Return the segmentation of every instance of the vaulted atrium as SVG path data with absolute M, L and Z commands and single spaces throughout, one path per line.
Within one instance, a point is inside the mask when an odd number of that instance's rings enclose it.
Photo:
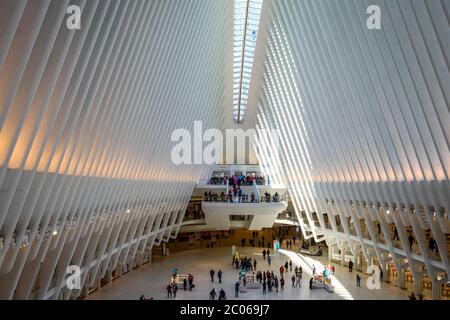
M 450 149 L 450 0 L 0 0 L 0 300 L 168 300 L 206 300 L 217 297 L 232 300 L 450 300 Z

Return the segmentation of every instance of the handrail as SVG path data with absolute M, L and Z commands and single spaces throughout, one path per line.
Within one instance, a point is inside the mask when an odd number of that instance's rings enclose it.
M 239 201 L 239 197 L 236 197 L 232 196 L 231 199 L 233 201 L 229 201 L 229 198 L 218 195 L 217 198 L 215 198 L 211 199 L 208 195 L 208 197 L 203 196 L 202 202 L 215 203 L 234 203 L 238 204 L 267 203 L 277 203 L 286 202 L 287 198 L 288 197 L 282 196 L 278 196 L 275 201 L 275 196 L 271 196 L 270 201 L 266 201 L 266 199 L 257 199 L 255 196 L 255 201 L 249 201 L 251 200 L 245 201 Z

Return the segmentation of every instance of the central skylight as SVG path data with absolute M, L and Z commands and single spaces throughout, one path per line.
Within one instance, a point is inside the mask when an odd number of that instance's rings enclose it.
M 239 123 L 243 121 L 247 107 L 249 90 L 253 64 L 257 36 L 260 19 L 263 0 L 234 0 L 234 20 L 233 43 L 233 117 L 235 122 Z

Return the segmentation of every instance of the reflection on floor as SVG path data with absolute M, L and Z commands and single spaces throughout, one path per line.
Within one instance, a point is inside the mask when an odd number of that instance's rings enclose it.
M 223 288 L 229 300 L 234 300 L 234 285 L 238 277 L 238 271 L 232 267 L 231 247 L 218 247 L 218 248 L 200 249 L 181 252 L 173 254 L 148 264 L 112 282 L 90 295 L 87 299 L 137 299 L 143 294 L 147 297 L 152 297 L 156 299 L 168 299 L 166 287 L 170 280 L 172 268 L 177 268 L 181 274 L 193 273 L 195 286 L 192 292 L 179 290 L 176 299 L 207 300 L 212 287 L 218 292 Z M 382 299 L 407 299 L 407 292 L 383 283 L 381 290 L 371 290 L 367 288 L 366 283 L 367 276 L 362 274 L 361 287 L 356 287 L 355 272 L 349 273 L 347 269 L 335 264 L 336 276 L 334 283 L 336 287 L 335 293 L 330 293 L 323 289 L 310 290 L 307 285 L 312 273 L 311 263 L 314 263 L 319 272 L 321 262 L 326 263 L 325 258 L 320 258 L 313 262 L 311 258 L 302 256 L 295 252 L 282 250 L 272 254 L 272 263 L 269 268 L 267 261 L 263 260 L 260 248 L 238 247 L 237 251 L 242 254 L 257 259 L 257 270 L 273 270 L 279 277 L 279 268 L 288 258 L 292 259 L 294 265 L 301 265 L 304 271 L 302 283 L 302 288 L 291 288 L 291 282 L 287 280 L 284 290 L 277 293 L 271 292 L 264 295 L 261 289 L 249 289 L 247 293 L 240 293 L 239 299 L 269 300 L 274 299 L 289 299 L 293 300 L 302 299 L 324 300 L 337 299 L 369 299 L 373 300 Z M 209 271 L 212 267 L 217 273 L 220 268 L 223 273 L 222 284 L 219 284 L 217 279 L 211 284 Z M 292 272 L 288 272 L 284 279 L 290 279 Z

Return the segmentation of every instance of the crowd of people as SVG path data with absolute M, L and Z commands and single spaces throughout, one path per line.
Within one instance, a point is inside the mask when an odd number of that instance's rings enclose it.
M 256 277 L 257 281 L 261 283 L 262 289 L 263 294 L 274 291 L 278 294 L 279 288 L 284 291 L 285 283 L 285 277 L 288 278 L 288 272 L 293 272 L 290 277 L 292 284 L 292 288 L 301 288 L 301 283 L 303 272 L 302 267 L 295 266 L 294 271 L 293 270 L 293 265 L 292 260 L 289 260 L 279 267 L 279 277 L 272 271 L 268 270 L 263 272 L 259 271 L 257 272 Z M 271 266 L 272 259 L 270 253 L 270 249 L 266 250 L 264 248 L 262 252 L 263 260 L 267 261 L 268 266 Z
M 246 194 L 240 186 L 235 186 L 232 191 L 231 189 L 226 193 L 222 191 L 220 194 L 212 191 L 213 190 L 205 191 L 204 194 L 204 200 L 207 202 L 228 202 L 251 203 L 258 203 L 262 201 L 258 198 L 253 191 L 251 194 Z M 277 192 L 272 196 L 269 192 L 265 191 L 263 200 L 266 202 L 280 202 L 281 199 L 279 193 Z
M 277 191 L 273 196 L 272 198 L 271 194 L 272 193 L 270 193 L 266 191 L 265 190 L 264 196 L 265 202 L 280 202 L 280 196 Z
M 251 174 L 253 175 L 246 175 L 248 176 L 240 175 L 234 175 L 230 177 L 223 175 L 212 177 L 208 182 L 209 185 L 220 185 L 239 186 L 251 186 L 256 183 L 258 185 L 265 185 L 266 180 L 264 176 L 260 175 L 255 175 Z
M 167 298 L 176 298 L 177 293 L 178 289 L 178 284 L 176 280 L 176 273 L 174 273 L 172 279 L 172 281 L 166 286 L 167 294 Z M 190 292 L 195 287 L 194 282 L 194 277 L 190 272 L 188 276 L 188 277 L 183 279 L 183 290 L 185 291 L 189 290 Z
M 201 204 L 199 203 L 192 203 L 194 204 L 189 204 L 186 210 L 185 216 L 184 217 L 184 221 L 196 220 L 205 218 L 205 215 L 201 207 Z
M 204 198 L 206 202 L 229 202 L 250 203 L 259 202 L 253 191 L 250 195 L 244 193 L 240 187 L 237 187 L 234 191 L 230 190 L 226 193 L 222 191 L 220 194 L 210 191 L 209 192 L 205 191 Z

